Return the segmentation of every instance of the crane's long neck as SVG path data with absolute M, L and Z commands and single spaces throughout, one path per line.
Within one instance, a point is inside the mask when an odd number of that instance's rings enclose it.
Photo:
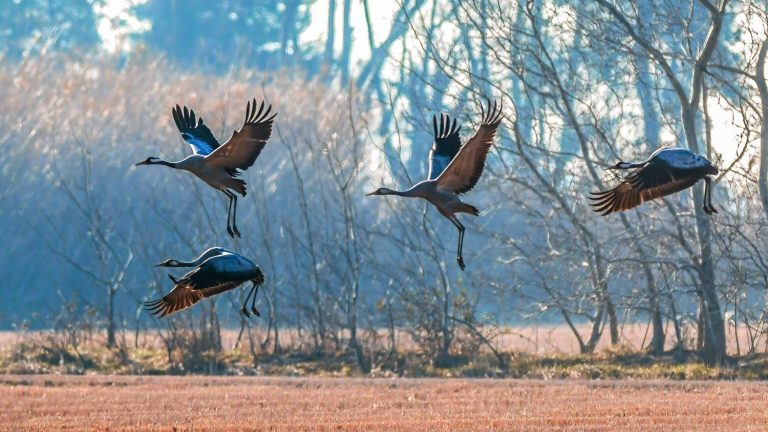
M 171 162 L 163 160 L 157 160 L 155 161 L 151 161 L 146 164 L 152 165 L 153 164 L 158 165 L 162 165 L 176 169 L 179 169 L 178 162 Z
M 192 261 L 183 261 L 177 260 L 172 264 L 167 264 L 168 267 L 196 267 L 203 263 L 203 262 L 210 257 L 205 256 L 202 256 Z
M 419 197 L 423 196 L 419 192 L 419 190 L 415 187 L 413 187 L 407 190 L 400 191 L 388 189 L 384 189 L 380 195 L 394 195 L 404 197 Z
M 420 196 L 417 191 L 413 188 L 403 191 L 393 191 L 395 195 L 401 196 L 404 197 L 418 197 Z
M 633 163 L 621 162 L 612 167 L 608 168 L 611 169 L 616 169 L 625 170 L 644 167 L 650 160 L 648 160 L 641 162 L 637 163 Z

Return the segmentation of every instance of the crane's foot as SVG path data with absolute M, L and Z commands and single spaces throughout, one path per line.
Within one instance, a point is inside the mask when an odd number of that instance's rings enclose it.
M 230 226 L 227 226 L 227 231 L 230 236 L 230 237 L 234 238 L 235 237 L 235 233 L 234 232 Z
M 240 312 L 245 316 L 245 317 L 250 318 L 250 314 L 248 310 L 246 308 L 244 304 Z
M 460 268 L 463 272 L 465 269 L 465 264 L 462 256 L 458 256 L 460 257 L 457 257 L 457 261 Z
M 232 231 L 235 233 L 233 234 L 239 238 L 241 238 L 241 235 L 238 229 L 235 225 L 232 226 Z
M 703 206 L 703 210 L 709 215 L 710 215 L 718 213 L 718 212 L 711 204 Z
M 256 306 L 252 306 L 251 310 L 257 317 L 261 317 L 261 315 L 259 311 L 254 307 Z

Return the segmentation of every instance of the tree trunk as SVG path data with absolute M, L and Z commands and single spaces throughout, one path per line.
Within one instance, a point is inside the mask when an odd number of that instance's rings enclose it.
M 661 311 L 659 291 L 650 268 L 647 264 L 644 267 L 647 283 L 649 298 L 650 315 L 652 324 L 652 338 L 649 346 L 652 354 L 659 355 L 663 353 L 665 344 L 665 338 L 664 325 Z
M 717 293 L 711 242 L 712 232 L 710 217 L 703 210 L 704 194 L 701 188 L 695 187 L 693 191 L 697 232 L 700 249 L 700 257 L 699 274 L 701 294 L 704 301 L 705 326 L 706 330 L 704 336 L 705 345 L 701 355 L 709 363 L 720 363 L 726 356 L 726 340 L 725 327 Z M 690 150 L 701 154 L 695 130 L 694 108 L 682 101 L 683 105 L 682 113 L 685 136 Z
M 108 289 L 108 304 L 107 317 L 108 321 L 107 326 L 107 348 L 114 348 L 116 345 L 115 329 L 114 314 L 114 301 L 116 290 L 111 285 Z
M 323 58 L 326 65 L 329 69 L 333 67 L 334 57 L 335 28 L 336 0 L 329 0 L 327 28 L 327 36 L 324 54 Z
M 339 63 L 341 75 L 341 83 L 345 86 L 348 84 L 350 75 L 350 61 L 352 45 L 352 30 L 350 21 L 351 19 L 351 0 L 344 0 L 343 7 L 343 31 L 342 38 L 343 42 L 342 47 L 342 51 Z
M 586 343 L 580 346 L 580 350 L 582 354 L 592 354 L 594 351 L 602 335 L 603 327 L 603 318 L 605 307 L 603 302 L 601 305 L 597 312 L 597 313 L 593 322 L 592 329 L 590 336 Z
M 758 187 L 763 209 L 768 219 L 768 84 L 766 83 L 765 68 L 766 52 L 768 52 L 768 38 L 761 45 L 758 57 L 755 80 L 759 91 L 761 102 L 761 139 Z

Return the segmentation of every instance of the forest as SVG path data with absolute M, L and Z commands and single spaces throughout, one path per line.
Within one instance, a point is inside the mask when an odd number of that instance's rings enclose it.
M 155 0 L 0 0 L 0 290 L 7 296 L 0 306 L 0 327 L 34 341 L 58 359 L 86 368 L 82 346 L 96 344 L 120 353 L 156 345 L 187 370 L 217 371 L 232 348 L 246 347 L 246 358 L 296 354 L 342 359 L 364 374 L 382 363 L 398 369 L 398 353 L 409 350 L 437 365 L 483 353 L 501 371 L 516 354 L 499 343 L 515 336 L 515 328 L 560 326 L 576 354 L 589 356 L 605 349 L 714 364 L 728 364 L 768 352 L 768 84 L 764 70 L 768 51 L 768 7 L 757 0 L 399 0 L 393 3 L 364 0 L 231 0 L 226 2 Z M 178 161 L 190 152 L 170 117 L 172 105 L 192 106 L 221 141 L 240 126 L 247 101 L 265 99 L 278 114 L 270 141 L 253 167 L 244 174 L 250 193 L 239 204 L 240 239 L 230 239 L 223 225 L 225 198 L 188 174 L 133 166 L 150 155 Z M 365 197 L 379 186 L 403 189 L 427 177 L 433 114 L 448 113 L 459 121 L 463 141 L 472 136 L 488 99 L 501 101 L 504 117 L 478 186 L 465 197 L 480 209 L 480 217 L 461 216 L 466 229 L 464 272 L 455 264 L 456 229 L 424 201 Z M 141 306 L 171 288 L 166 271 L 153 265 L 169 258 L 189 260 L 211 245 L 232 248 L 256 262 L 267 276 L 257 301 L 262 317 L 247 319 L 238 311 L 247 291 L 236 290 L 171 317 L 156 319 Z M 662 146 L 681 147 L 705 156 L 718 167 L 712 198 L 718 214 L 705 214 L 703 185 L 604 218 L 590 208 L 587 196 L 621 180 L 606 168 L 620 161 L 640 161 Z M 642 338 L 627 338 L 625 328 L 639 327 Z

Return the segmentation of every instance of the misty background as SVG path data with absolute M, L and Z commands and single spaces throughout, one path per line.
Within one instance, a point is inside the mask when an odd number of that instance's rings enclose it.
M 768 34 L 768 11 L 758 1 L 406 0 L 386 3 L 363 0 L 278 1 L 0 0 L 0 292 L 0 329 L 54 328 L 84 321 L 112 332 L 181 325 L 257 328 L 264 333 L 264 345 L 279 349 L 281 329 L 297 330 L 313 348 L 358 346 L 358 331 L 374 339 L 384 328 L 393 347 L 397 328 L 409 334 L 426 352 L 447 353 L 454 345 L 457 327 L 490 337 L 505 325 L 546 322 L 569 326 L 581 352 L 592 352 L 602 337 L 620 345 L 624 323 L 648 323 L 645 346 L 657 353 L 673 345 L 721 357 L 727 351 L 752 352 L 766 349 L 766 289 L 768 285 L 768 92 L 764 71 Z M 465 273 L 455 264 L 456 229 L 432 208 L 417 200 L 363 196 L 378 187 L 404 188 L 426 177 L 434 114 L 449 113 L 461 123 L 463 142 L 473 134 L 486 99 L 500 99 L 506 116 L 479 185 L 464 199 L 482 210 L 479 218 L 466 217 Z M 246 100 L 266 99 L 278 113 L 272 137 L 254 166 L 243 174 L 250 192 L 240 203 L 238 220 L 243 239 L 231 240 L 224 229 L 226 198 L 189 174 L 158 167 L 132 167 L 150 155 L 178 161 L 190 151 L 173 124 L 169 109 L 176 104 L 192 107 L 222 142 L 242 125 Z M 602 168 L 620 161 L 640 161 L 661 145 L 684 147 L 705 155 L 721 168 L 712 199 L 720 214 L 710 217 L 701 212 L 703 186 L 606 218 L 590 211 L 585 195 L 618 181 Z M 235 291 L 162 322 L 143 312 L 139 302 L 162 296 L 173 284 L 154 264 L 168 258 L 187 260 L 213 245 L 229 248 L 255 261 L 268 278 L 257 303 L 263 317 L 246 323 L 238 313 L 245 292 Z M 729 330 L 739 325 L 747 329 L 747 341 L 729 340 Z

